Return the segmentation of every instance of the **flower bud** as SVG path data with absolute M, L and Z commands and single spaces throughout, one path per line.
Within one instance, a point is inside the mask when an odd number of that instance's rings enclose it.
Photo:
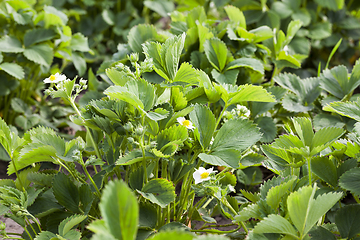
M 137 53 L 132 53 L 129 57 L 128 55 L 130 62 L 134 63 L 138 61 L 139 61 L 139 54 Z
M 141 136 L 144 132 L 144 128 L 142 126 L 138 126 L 135 130 L 135 134 L 139 136 Z
M 129 122 L 128 122 L 124 125 L 124 129 L 128 132 L 132 132 L 133 130 L 133 125 Z
M 6 229 L 6 224 L 4 222 L 0 221 L 0 231 L 2 231 Z

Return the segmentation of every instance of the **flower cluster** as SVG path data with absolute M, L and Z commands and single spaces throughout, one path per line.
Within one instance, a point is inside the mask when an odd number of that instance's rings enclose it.
M 246 107 L 242 105 L 238 104 L 237 103 L 236 108 L 235 108 L 230 111 L 226 111 L 223 118 L 224 122 L 225 122 L 231 119 L 236 119 L 240 118 L 244 119 L 248 119 L 250 115 L 250 110 Z

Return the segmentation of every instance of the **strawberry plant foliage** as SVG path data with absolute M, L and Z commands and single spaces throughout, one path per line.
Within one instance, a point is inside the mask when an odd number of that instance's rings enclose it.
M 64 10 L 78 1 L 60 1 L 41 8 L 41 3 L 7 0 L 0 4 L 0 22 L 5 23 L 0 40 L 0 95 L 6 95 L 11 104 L 0 105 L 0 115 L 23 127 L 20 132 L 0 118 L 0 160 L 9 161 L 8 174 L 16 174 L 16 180 L 0 180 L 0 214 L 12 219 L 24 227 L 23 239 L 158 239 L 171 238 L 198 239 L 334 239 L 359 237 L 358 225 L 355 221 L 359 199 L 358 162 L 360 151 L 359 111 L 356 90 L 359 85 L 359 60 L 349 72 L 347 66 L 350 61 L 339 61 L 338 55 L 349 52 L 360 28 L 355 11 L 348 13 L 346 8 L 354 8 L 354 1 L 265 1 L 246 1 L 226 6 L 224 0 L 203 4 L 194 1 L 150 1 L 126 3 L 83 1 L 78 6 L 85 6 L 91 18 L 78 9 Z M 42 98 L 37 94 L 9 94 L 18 86 L 27 88 L 40 78 L 45 78 L 46 94 L 73 109 L 63 112 L 42 110 L 37 115 L 26 104 L 45 102 L 50 98 Z M 88 79 L 68 79 L 62 71 L 71 61 L 80 75 L 84 75 L 88 59 L 95 66 L 98 59 L 106 59 L 96 72 L 88 70 Z M 68 118 L 67 123 L 77 128 L 76 137 L 59 134 L 49 119 L 59 115 Z M 318 54 L 321 49 L 331 47 L 337 43 L 328 58 L 325 69 L 316 65 L 317 70 L 305 68 L 324 61 L 324 53 Z M 226 225 L 217 225 L 217 214 L 233 221 Z M 0 235 L 9 240 L 9 235 L 0 222 Z M 22 115 L 16 118 L 7 116 L 9 108 Z M 199 228 L 194 226 L 195 219 L 207 223 Z M 344 62 L 344 65 L 329 68 L 329 63 Z M 116 42 L 116 36 L 128 40 L 127 44 Z M 162 20 L 155 25 L 147 24 L 161 16 Z M 112 56 L 102 55 L 115 49 L 119 51 Z M 81 19 L 81 28 L 70 28 Z M 111 39 L 107 38 L 107 30 L 112 30 Z M 144 18 L 136 17 L 139 12 L 146 14 Z M 33 127 L 42 122 L 47 126 Z M 225 232 L 223 226 L 232 227 Z M 355 202 L 349 205 L 344 199 Z

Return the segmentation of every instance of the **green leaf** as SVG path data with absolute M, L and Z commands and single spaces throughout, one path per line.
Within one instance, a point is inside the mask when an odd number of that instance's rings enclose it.
M 232 61 L 227 64 L 225 69 L 226 71 L 232 69 L 245 67 L 253 70 L 263 75 L 264 73 L 264 66 L 262 62 L 256 59 L 252 58 L 251 58 L 241 57 L 243 58 L 239 58 Z
M 228 50 L 226 45 L 224 42 L 217 38 L 212 38 L 207 40 L 206 40 L 204 44 L 204 50 L 207 57 L 212 66 L 219 72 L 222 72 L 225 67 L 228 63 L 229 62 L 233 60 L 233 58 Z
M 310 119 L 309 118 L 301 117 L 296 117 L 298 118 L 293 118 L 292 121 L 297 134 L 298 135 L 305 146 L 311 146 L 312 141 L 314 137 L 314 135 L 312 123 Z
M 322 88 L 338 98 L 341 99 L 352 91 L 356 85 L 359 85 L 360 83 L 354 83 L 354 86 L 351 86 L 348 77 L 348 72 L 346 67 L 342 65 L 333 68 L 329 70 L 330 69 L 325 69 L 321 75 L 320 80 L 320 84 L 321 88 Z M 354 81 L 354 79 L 351 80 Z
M 6 35 L 0 39 L 0 52 L 11 53 L 19 53 L 24 51 L 24 50 L 20 41 L 16 38 L 11 36 Z
M 199 158 L 203 161 L 209 164 L 217 166 L 224 166 L 234 168 L 239 168 L 240 156 L 240 152 L 236 150 L 232 149 L 227 149 L 229 150 L 222 150 L 213 152 L 209 154 L 203 153 L 199 153 Z
M 360 60 L 357 60 L 354 66 L 353 67 L 350 77 L 347 90 L 348 94 L 350 93 L 357 88 L 360 84 Z
M 199 78 L 197 71 L 188 63 L 187 62 L 183 62 L 180 67 L 178 71 L 177 71 L 174 79 L 173 82 L 185 83 L 187 84 L 194 85 L 198 84 L 199 80 L 198 78 Z
M 180 231 L 172 230 L 173 231 L 167 230 L 169 231 L 163 231 L 155 234 L 148 238 L 150 240 L 160 240 L 177 239 L 188 240 L 192 240 L 194 239 L 193 235 L 189 232 L 184 231 Z
M 45 44 L 37 44 L 39 45 L 30 46 L 25 49 L 23 53 L 26 58 L 38 64 L 49 67 L 52 63 L 53 59 L 53 50 L 49 45 Z
M 155 40 L 158 36 L 156 28 L 152 25 L 144 24 L 140 24 L 131 28 L 127 37 L 129 46 L 130 46 L 131 50 L 138 53 L 142 53 L 143 51 L 142 44 L 146 42 L 147 41 Z
M 275 102 L 275 100 L 271 94 L 266 91 L 263 87 L 254 85 L 250 85 L 246 84 L 248 85 L 242 85 L 238 88 L 236 92 L 231 94 L 230 100 L 228 103 L 228 105 L 240 103 L 249 101 L 260 102 Z
M 114 25 L 115 17 L 113 12 L 108 10 L 109 9 L 105 9 L 103 10 L 101 16 L 102 14 L 103 19 L 108 25 L 112 26 Z
M 277 128 L 272 118 L 267 116 L 261 116 L 263 117 L 256 118 L 254 121 L 254 122 L 260 129 L 261 134 L 262 132 L 262 136 L 260 140 L 261 142 L 266 143 L 272 142 L 275 138 L 277 134 Z
M 239 70 L 228 70 L 222 73 L 220 73 L 215 69 L 214 68 L 211 72 L 212 76 L 215 80 L 217 82 L 220 84 L 230 84 L 235 85 L 236 83 L 239 72 Z
M 196 105 L 193 111 L 189 115 L 191 122 L 195 125 L 196 129 L 195 131 L 195 135 L 198 139 L 203 149 L 207 149 L 207 147 L 209 147 L 213 134 L 215 130 L 216 121 L 215 117 L 209 108 L 201 105 Z
M 125 155 L 121 157 L 116 161 L 116 165 L 130 165 L 137 162 L 141 161 L 144 159 L 151 159 L 155 157 L 155 155 L 147 151 L 145 151 L 145 157 L 143 157 L 142 151 L 139 149 L 135 149 Z
M 323 110 L 333 112 L 335 112 L 343 116 L 345 116 L 357 120 L 355 121 L 360 121 L 360 107 L 359 102 L 360 100 L 356 101 L 358 102 L 341 102 L 339 101 L 330 103 L 330 104 L 323 107 Z
M 120 86 L 124 86 L 129 80 L 134 79 L 128 75 L 123 71 L 119 71 L 115 68 L 108 68 L 105 70 L 106 74 L 114 84 Z
M 24 71 L 22 67 L 15 63 L 9 63 L 5 62 L 1 64 L 0 65 L 0 70 L 2 70 L 9 74 L 10 75 L 18 79 L 24 79 L 25 75 Z
M 140 210 L 139 217 L 139 226 L 146 227 L 154 228 L 156 227 L 157 219 L 157 207 L 150 203 L 140 203 L 139 210 Z
M 142 189 L 142 191 L 137 190 L 143 197 L 160 206 L 163 208 L 175 200 L 176 195 L 175 192 L 175 188 L 173 184 L 169 181 L 165 179 L 156 178 L 151 180 L 147 183 L 146 183 Z
M 144 110 L 147 111 L 151 109 L 155 103 L 155 90 L 153 86 L 144 80 L 129 80 L 124 87 L 120 86 L 111 86 L 104 91 L 105 94 L 113 98 L 116 98 L 124 101 L 134 106 L 140 110 Z
M 15 173 L 15 166 L 16 168 L 17 171 L 22 169 L 34 163 L 43 162 L 54 162 L 53 157 L 56 157 L 56 150 L 54 147 L 46 145 L 40 144 L 30 144 L 26 146 L 20 151 L 20 158 L 18 159 L 13 160 L 9 165 L 7 172 L 9 176 L 10 174 Z
M 335 240 L 337 239 L 334 234 L 325 228 L 326 227 L 320 226 L 315 226 L 310 232 L 309 230 L 309 234 L 313 239 L 322 240 Z
M 72 216 L 65 219 L 61 222 L 58 228 L 58 232 L 61 236 L 65 236 L 71 229 L 80 223 L 88 217 L 84 215 L 80 215 L 74 214 L 76 215 L 72 215 Z
M 36 236 L 35 240 L 49 240 L 58 239 L 56 235 L 54 233 L 47 231 L 43 231 L 41 232 Z
M 311 155 L 314 155 L 318 153 L 327 147 L 331 144 L 336 140 L 342 136 L 345 132 L 342 128 L 330 127 L 326 127 L 328 128 L 323 128 L 316 132 L 312 141 L 310 149 L 311 149 Z
M 211 147 L 211 151 L 225 151 L 231 149 L 235 149 L 239 151 L 242 151 L 251 146 L 261 139 L 261 135 L 257 127 L 251 122 L 247 120 L 243 119 L 233 119 L 235 120 L 230 120 L 225 123 L 220 129 L 215 138 Z
M 338 229 L 342 238 L 351 239 L 353 238 L 360 233 L 360 222 L 358 221 L 358 217 L 360 213 L 360 205 L 356 204 L 357 205 L 353 204 L 351 205 L 347 205 L 337 210 L 335 217 L 335 222 Z
M 246 29 L 246 22 L 245 17 L 241 10 L 235 6 L 229 5 L 223 8 L 225 9 L 227 15 L 232 22 L 236 23 L 236 25 L 237 25 L 245 29 Z
M 349 191 L 358 196 L 360 196 L 360 168 L 354 168 L 350 170 L 341 175 L 340 179 L 339 180 L 339 185 L 343 188 Z
M 314 199 L 314 197 L 316 190 L 316 185 L 313 189 L 311 186 L 303 187 L 296 192 L 291 193 L 287 200 L 287 204 L 290 218 L 300 233 L 300 237 L 305 236 L 308 232 L 323 215 L 327 213 L 342 196 L 342 193 L 333 193 L 333 192 L 321 195 Z
M 338 181 L 337 171 L 336 167 L 332 161 L 327 157 L 316 157 L 311 159 L 311 168 L 312 172 L 322 179 L 322 180 L 326 182 L 334 187 L 337 187 Z
M 188 102 L 186 97 L 185 97 L 183 92 L 177 87 L 172 87 L 171 90 L 171 95 L 170 102 L 174 109 L 174 111 L 182 110 L 183 109 L 187 106 Z
M 344 7 L 345 1 L 343 0 L 326 0 L 328 1 L 315 0 L 315 1 L 319 6 L 330 9 L 331 10 L 336 11 L 340 10 Z
M 34 44 L 49 40 L 50 40 L 57 36 L 56 32 L 54 30 L 50 29 L 32 29 L 28 31 L 27 30 L 24 36 L 24 44 L 26 48 L 31 45 Z
M 289 221 L 288 221 L 284 218 L 278 215 L 271 214 L 263 220 L 258 223 L 254 228 L 253 232 L 256 233 L 280 233 L 289 235 L 293 237 L 297 238 L 297 233 L 296 231 Z
M 86 62 L 84 58 L 79 53 L 73 52 L 72 55 L 72 60 L 75 67 L 77 71 L 80 76 L 84 75 L 86 71 Z
M 79 191 L 78 189 L 73 182 L 68 176 L 63 173 L 59 172 L 54 178 L 53 183 L 53 190 L 55 198 L 58 200 L 59 204 L 60 204 L 69 210 L 75 213 L 80 213 L 79 210 L 80 197 L 79 196 Z
M 259 219 L 260 217 L 260 208 L 258 204 L 252 204 L 243 208 L 239 213 L 239 214 L 234 217 L 234 222 L 240 222 L 249 220 L 251 218 Z
M 148 1 L 144 1 L 144 5 L 153 11 L 157 13 L 161 16 L 165 18 L 168 17 L 169 13 L 173 12 L 175 8 L 174 3 L 170 1 L 165 1 L 157 0 L 153 1 L 147 0 Z
M 63 12 L 59 10 L 52 6 L 44 6 L 44 10 L 47 14 L 56 16 L 60 18 L 62 22 L 63 25 L 66 25 L 68 20 L 68 19 L 67 15 Z
M 294 183 L 297 179 L 297 177 L 293 176 L 289 179 L 289 180 L 271 188 L 269 190 L 267 193 L 266 200 L 267 204 L 273 208 L 275 211 L 278 208 L 283 196 L 288 193 L 289 189 L 293 187 Z
M 70 44 L 70 48 L 74 51 L 87 52 L 91 51 L 90 50 L 87 37 L 86 37 L 80 33 L 77 33 L 73 35 L 72 36 Z
M 315 40 L 319 40 L 324 39 L 331 36 L 332 32 L 332 24 L 329 22 L 318 22 L 310 26 L 308 35 L 307 36 L 312 39 Z
M 106 227 L 115 239 L 126 240 L 135 240 L 138 227 L 138 223 L 139 209 L 138 205 L 137 200 L 134 194 L 123 181 L 118 180 L 114 181 L 110 181 L 103 190 L 101 200 L 99 206 L 101 214 L 105 222 Z

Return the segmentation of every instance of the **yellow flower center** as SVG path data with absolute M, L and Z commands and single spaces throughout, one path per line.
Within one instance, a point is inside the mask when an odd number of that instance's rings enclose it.
M 201 179 L 204 179 L 208 177 L 209 175 L 209 173 L 207 172 L 202 172 L 204 173 L 200 174 Z
M 185 127 L 190 127 L 191 123 L 189 120 L 185 120 L 184 119 L 183 124 Z
M 52 81 L 56 80 L 56 76 L 52 75 L 51 75 L 49 79 Z

